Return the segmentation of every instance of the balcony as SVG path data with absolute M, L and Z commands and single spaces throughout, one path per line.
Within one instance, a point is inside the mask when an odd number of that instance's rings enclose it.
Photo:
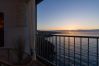
M 36 61 L 32 60 L 32 56 L 25 52 L 17 49 L 5 48 L 0 48 L 0 52 L 3 52 L 0 55 L 0 62 L 1 66 L 99 66 L 99 37 L 97 36 L 78 36 L 62 35 L 57 35 L 53 34 L 55 35 L 49 34 L 41 34 L 39 35 L 38 33 L 37 37 L 36 52 L 37 50 L 36 55 L 37 59 Z
M 37 58 L 43 62 L 43 63 L 48 64 L 50 65 L 48 66 L 99 66 L 99 44 L 98 46 L 99 42 L 99 37 L 97 36 L 77 36 L 61 35 L 55 35 L 47 34 L 41 33 L 43 34 L 38 34 L 37 39 L 37 47 L 36 45 L 37 53 Z

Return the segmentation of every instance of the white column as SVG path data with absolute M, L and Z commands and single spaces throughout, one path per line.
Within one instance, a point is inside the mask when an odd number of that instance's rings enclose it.
M 32 50 L 33 54 L 32 58 L 33 56 L 33 60 L 36 60 L 36 53 L 35 48 L 36 50 L 35 46 L 36 42 L 35 43 L 36 39 L 36 19 L 35 14 L 36 16 L 35 5 L 35 0 L 30 0 L 28 3 L 28 18 L 27 16 L 28 20 L 27 19 L 28 23 L 29 31 L 29 35 L 30 49 Z

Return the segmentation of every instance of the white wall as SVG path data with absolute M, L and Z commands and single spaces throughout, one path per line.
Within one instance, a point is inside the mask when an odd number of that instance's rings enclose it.
M 16 36 L 17 38 L 17 33 L 16 22 L 17 18 L 16 17 L 17 12 L 16 14 L 17 8 L 16 10 L 17 4 L 17 0 L 0 0 L 0 12 L 3 12 L 4 14 L 4 46 L 7 47 L 13 47 L 16 39 L 17 39 Z
M 18 46 L 18 45 L 23 46 L 25 46 L 25 50 L 30 53 L 30 47 L 33 48 L 34 48 L 35 38 L 35 31 L 36 29 L 35 26 L 36 28 L 35 23 L 36 25 L 35 18 L 35 4 L 36 3 L 32 2 L 36 0 L 31 0 L 27 3 L 20 2 L 23 0 L 0 0 L 0 12 L 3 12 L 4 14 L 4 47 L 7 48 L 14 48 Z M 21 44 L 18 43 L 19 39 L 21 42 Z

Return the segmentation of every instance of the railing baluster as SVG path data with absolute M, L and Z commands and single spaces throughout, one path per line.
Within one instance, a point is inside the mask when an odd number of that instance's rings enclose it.
M 70 37 L 68 37 L 68 66 L 70 66 Z
M 38 56 L 39 53 L 39 43 L 35 42 L 37 43 L 36 46 L 36 52 Z M 36 38 L 38 42 L 40 42 L 39 37 L 38 35 L 37 38 Z
M 38 47 L 39 45 L 38 52 L 39 50 L 39 55 L 41 55 L 41 50 L 40 49 L 41 45 L 40 42 L 41 44 L 41 39 L 39 35 L 38 39 L 39 37 Z
M 88 39 L 88 66 L 89 66 L 89 37 Z
M 56 66 L 57 66 L 57 36 L 55 36 L 55 40 L 56 50 L 56 58 L 55 56 L 56 60 L 55 58 L 56 64 Z
M 37 42 L 38 40 L 38 36 L 36 36 L 36 46 L 35 44 L 36 50 L 36 54 L 39 54 L 38 53 L 38 48 L 37 50 L 38 46 Z M 36 56 L 37 59 L 37 55 Z
M 44 39 L 43 43 L 44 41 L 43 50 L 43 56 L 45 56 L 46 52 L 45 53 L 46 49 L 45 51 L 46 43 L 47 43 L 45 38 L 46 38 L 44 33 Z M 45 46 L 45 47 L 44 48 L 44 46 Z
M 52 36 L 52 45 L 55 46 L 54 43 L 54 36 Z M 54 52 L 54 50 L 52 46 L 51 45 L 51 50 L 52 48 Z M 51 59 L 54 60 L 53 56 Z
M 98 49 L 99 51 L 98 46 L 99 46 L 98 43 L 98 37 L 97 40 L 97 49 L 96 47 L 97 51 L 96 49 L 97 55 L 96 59 L 97 61 L 96 60 L 97 66 L 98 66 L 98 58 L 99 60 L 98 55 L 98 51 L 99 53 Z
M 43 42 L 42 46 L 43 50 L 43 54 L 44 58 L 46 54 L 47 49 L 46 51 L 46 44 L 47 42 L 45 38 L 46 38 L 45 33 L 43 37 Z
M 59 59 L 61 59 L 61 37 L 59 35 Z M 60 61 L 59 64 L 60 66 Z
M 41 39 L 42 39 L 40 35 L 40 46 L 39 52 L 40 50 L 40 56 L 42 56 L 42 46 L 41 43 L 42 45 L 42 40 Z
M 38 42 L 39 44 L 39 52 L 41 57 L 41 34 L 39 37 L 40 42 Z
M 42 44 L 42 57 L 44 57 L 44 48 L 43 50 L 44 46 L 43 43 L 44 45 L 44 39 L 43 41 L 44 35 L 44 33 L 41 39 L 42 41 L 41 46 Z
M 47 55 L 49 53 L 50 49 L 49 50 L 49 45 L 47 45 L 47 53 L 48 51 Z M 49 44 L 50 40 L 50 36 L 48 39 L 48 43 L 46 44 Z M 46 58 L 51 58 L 49 56 Z M 47 65 L 49 66 L 49 64 Z
M 64 66 L 65 66 L 65 36 L 64 38 Z
M 49 42 L 51 42 L 51 37 L 49 37 Z M 49 48 L 48 51 L 49 52 L 51 52 Z M 50 56 L 48 56 L 48 59 L 50 59 Z M 50 46 L 47 47 L 50 48 Z
M 43 58 L 43 48 L 42 50 L 43 44 L 43 39 L 41 35 L 41 55 Z
M 74 38 L 74 66 L 75 66 L 75 36 Z
M 80 38 L 80 66 L 82 66 L 82 38 Z

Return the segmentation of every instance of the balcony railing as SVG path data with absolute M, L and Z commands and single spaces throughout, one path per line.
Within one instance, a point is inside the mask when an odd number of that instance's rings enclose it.
M 50 65 L 48 66 L 99 66 L 99 44 L 98 46 L 99 42 L 99 37 L 97 36 L 76 36 L 60 35 L 51 35 L 39 34 L 41 35 L 37 35 L 37 47 L 36 45 L 37 51 L 37 58 L 46 63 Z

